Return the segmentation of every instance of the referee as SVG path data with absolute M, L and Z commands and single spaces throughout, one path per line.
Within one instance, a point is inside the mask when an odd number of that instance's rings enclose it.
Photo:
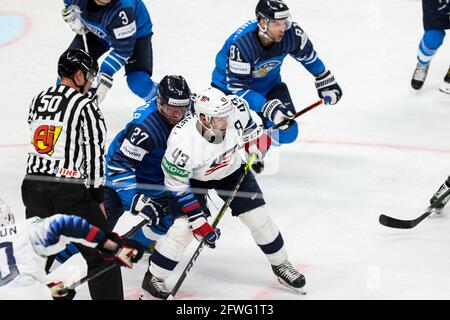
M 73 214 L 84 218 L 90 223 L 104 230 L 106 229 L 106 217 L 103 206 L 103 188 L 104 178 L 106 129 L 104 120 L 96 102 L 87 98 L 86 94 L 90 88 L 98 70 L 97 62 L 81 49 L 69 49 L 60 56 L 58 63 L 58 73 L 61 79 L 60 84 L 43 91 L 31 101 L 28 122 L 30 127 L 31 143 L 27 166 L 27 173 L 22 184 L 22 197 L 26 210 L 26 218 L 37 216 L 44 218 L 59 213 Z M 88 282 L 92 299 L 123 299 L 123 289 L 120 268 L 114 268 Z M 77 245 L 88 266 L 88 275 L 92 275 L 100 271 L 111 262 L 105 261 L 95 249 Z M 47 268 L 49 269 L 54 259 L 48 259 Z

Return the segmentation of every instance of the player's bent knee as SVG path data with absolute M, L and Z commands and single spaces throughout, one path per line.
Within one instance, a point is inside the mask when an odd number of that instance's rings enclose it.
M 293 142 L 297 139 L 299 132 L 298 124 L 294 123 L 290 128 L 284 131 L 279 130 L 277 134 L 272 136 L 273 140 L 281 144 L 288 144 Z
M 427 30 L 424 35 L 423 39 L 424 43 L 428 49 L 433 50 L 435 50 L 439 48 L 442 44 L 445 37 L 445 31 L 443 30 L 436 30 L 432 29 L 434 30 Z
M 254 209 L 246 212 L 238 216 L 241 221 L 251 230 L 259 230 L 264 229 L 273 223 L 272 220 L 267 212 L 264 205 L 259 207 Z
M 175 219 L 173 224 L 170 228 L 167 234 L 170 238 L 176 241 L 181 245 L 184 247 L 186 247 L 190 244 L 193 239 L 193 235 L 192 231 L 189 227 L 188 221 L 186 217 L 179 217 Z

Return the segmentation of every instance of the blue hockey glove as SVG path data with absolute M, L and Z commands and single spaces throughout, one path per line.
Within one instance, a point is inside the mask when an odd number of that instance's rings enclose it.
M 329 70 L 328 70 L 316 76 L 315 85 L 318 91 L 319 97 L 323 99 L 325 103 L 333 105 L 337 103 L 341 99 L 342 95 L 342 91 L 340 87 L 337 83 L 334 77 Z
M 284 104 L 278 99 L 274 99 L 266 102 L 266 104 L 262 107 L 262 111 L 263 117 L 272 121 L 275 125 L 287 119 L 294 119 L 295 110 L 293 106 Z M 294 123 L 289 121 L 289 123 L 279 128 L 281 130 L 286 130 Z
M 159 224 L 160 218 L 165 215 L 165 211 L 163 207 L 158 203 L 154 201 L 147 196 L 143 194 L 136 194 L 133 198 L 131 206 L 130 211 L 133 215 L 139 215 L 143 218 L 149 221 L 147 225 L 155 225 Z

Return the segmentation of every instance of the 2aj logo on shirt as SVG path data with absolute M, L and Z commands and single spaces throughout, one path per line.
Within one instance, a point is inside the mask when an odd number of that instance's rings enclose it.
M 34 133 L 33 138 L 31 142 L 34 146 L 35 150 L 40 154 L 45 154 L 52 155 L 54 152 L 54 148 L 61 132 L 63 126 L 46 125 L 42 125 L 37 127 Z

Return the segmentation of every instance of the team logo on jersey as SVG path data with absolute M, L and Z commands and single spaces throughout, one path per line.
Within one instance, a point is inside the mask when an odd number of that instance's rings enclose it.
M 224 153 L 214 160 L 212 164 L 210 165 L 210 169 L 205 172 L 205 176 L 209 175 L 213 173 L 217 170 L 221 168 L 225 167 L 231 162 L 232 156 L 236 148 L 236 146 L 234 146 L 234 147 Z
M 252 76 L 255 78 L 261 78 L 267 75 L 270 71 L 274 69 L 279 65 L 281 64 L 281 62 L 277 60 L 273 60 L 275 61 L 271 61 L 265 62 L 257 66 L 255 66 L 253 71 L 252 72 Z
M 54 152 L 54 148 L 61 132 L 63 126 L 46 125 L 42 125 L 37 127 L 34 133 L 33 138 L 31 142 L 36 150 L 39 154 L 46 154 L 51 156 Z

